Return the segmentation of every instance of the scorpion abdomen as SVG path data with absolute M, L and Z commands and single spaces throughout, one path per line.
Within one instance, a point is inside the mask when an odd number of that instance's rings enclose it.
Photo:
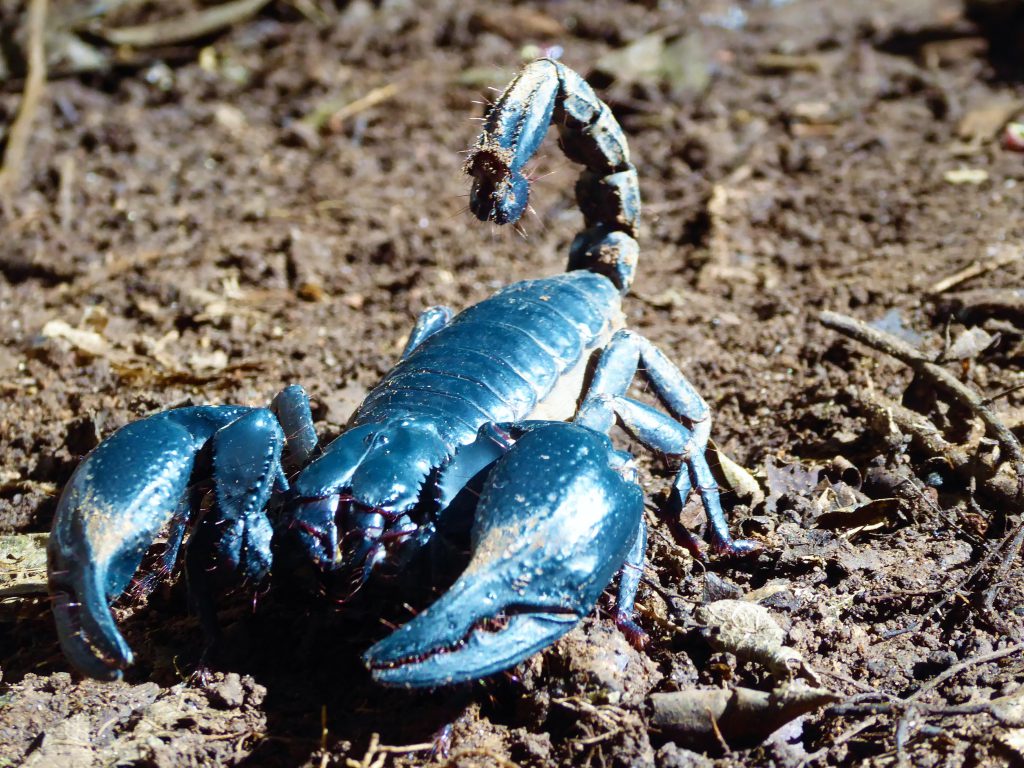
M 589 354 L 602 346 L 621 324 L 619 291 L 602 275 L 580 270 L 547 278 L 516 283 L 456 316 L 449 325 L 433 335 L 394 368 L 364 402 L 354 422 L 360 424 L 401 419 L 436 418 L 443 409 L 442 430 L 455 446 L 474 440 L 479 427 L 485 423 L 517 421 L 533 416 L 543 405 L 545 414 L 559 411 L 565 419 L 575 410 L 575 395 L 570 402 L 550 403 L 552 395 L 562 382 L 580 379 Z

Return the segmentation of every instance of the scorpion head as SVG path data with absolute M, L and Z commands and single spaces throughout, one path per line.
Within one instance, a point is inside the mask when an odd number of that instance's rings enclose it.
M 324 453 L 300 474 L 293 486 L 295 497 L 289 522 L 303 548 L 323 572 L 344 571 L 351 581 L 351 593 L 365 582 L 374 566 L 387 558 L 390 549 L 403 546 L 419 528 L 412 515 L 420 501 L 422 485 L 433 470 L 443 463 L 449 452 L 434 428 L 404 421 L 393 424 L 366 424 L 352 428 L 328 446 Z

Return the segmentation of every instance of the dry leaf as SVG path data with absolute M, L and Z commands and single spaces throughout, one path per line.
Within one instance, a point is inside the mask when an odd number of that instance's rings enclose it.
M 50 339 L 62 339 L 68 342 L 78 351 L 97 357 L 108 357 L 111 351 L 107 340 L 97 332 L 73 328 L 63 320 L 50 320 L 41 331 L 41 336 Z
M 1024 101 L 1016 99 L 995 98 L 982 105 L 969 110 L 961 119 L 957 128 L 957 133 L 960 138 L 967 141 L 980 141 L 994 138 L 1007 122 L 1024 108 Z
M 785 632 L 775 620 L 769 610 L 757 604 L 741 600 L 721 600 L 698 607 L 693 616 L 704 628 L 704 636 L 715 651 L 734 653 L 738 660 L 760 663 L 770 670 L 778 679 L 789 681 L 797 671 L 814 684 L 820 683 L 817 676 L 805 662 L 799 652 L 784 645 Z
M 731 460 L 725 453 L 716 448 L 716 456 L 725 482 L 732 491 L 741 499 L 753 506 L 757 505 L 764 501 L 765 494 L 753 476 L 745 468 Z
M 729 690 L 690 690 L 652 694 L 650 698 L 651 722 L 653 728 L 679 743 L 706 748 L 719 746 L 722 739 L 732 747 L 753 746 L 763 741 L 772 733 L 798 717 L 835 702 L 842 698 L 827 689 L 812 687 L 797 682 L 779 687 L 769 693 L 741 687 Z
M 0 599 L 47 593 L 46 577 L 47 559 L 46 550 L 49 534 L 42 533 L 0 535 Z

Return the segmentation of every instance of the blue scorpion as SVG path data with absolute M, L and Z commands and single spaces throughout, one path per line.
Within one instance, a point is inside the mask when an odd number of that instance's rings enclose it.
M 49 582 L 59 639 L 67 658 L 83 675 L 116 680 L 134 659 L 111 614 L 110 603 L 128 587 L 146 552 L 162 531 L 168 538 L 162 566 L 170 572 L 182 550 L 189 591 L 205 628 L 217 625 L 211 594 L 228 583 L 258 584 L 268 577 L 282 549 L 298 550 L 347 597 L 382 567 L 400 568 L 451 530 L 471 528 L 470 562 L 453 586 L 426 610 L 366 651 L 364 659 L 374 679 L 388 686 L 433 687 L 471 680 L 504 670 L 555 642 L 591 611 L 617 571 L 622 571 L 616 606 L 617 622 L 636 645 L 646 637 L 631 618 L 647 541 L 643 496 L 631 455 L 614 449 L 608 434 L 616 420 L 643 445 L 682 460 L 664 514 L 674 533 L 697 552 L 701 548 L 678 523 L 678 512 L 694 487 L 703 499 L 716 552 L 742 554 L 758 550 L 756 542 L 731 539 L 705 453 L 711 424 L 708 406 L 680 370 L 644 337 L 625 329 L 620 300 L 632 281 L 638 254 L 639 186 L 623 133 L 608 107 L 579 75 L 555 59 L 540 59 L 523 68 L 492 107 L 464 168 L 473 179 L 469 207 L 482 222 L 515 223 L 527 207 L 530 183 L 522 170 L 554 123 L 567 158 L 585 167 L 574 188 L 586 225 L 570 247 L 567 273 L 515 283 L 456 315 L 446 307 L 429 308 L 418 319 L 399 362 L 365 398 L 343 433 L 325 448 L 319 448 L 307 396 L 300 386 L 289 386 L 266 408 L 206 405 L 168 410 L 123 427 L 85 457 L 67 485 L 58 505 L 49 546 Z M 642 371 L 669 414 L 626 396 L 636 372 Z

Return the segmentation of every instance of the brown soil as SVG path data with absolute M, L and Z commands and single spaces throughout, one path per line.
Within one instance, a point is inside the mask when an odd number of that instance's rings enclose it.
M 750 509 L 728 496 L 735 528 L 766 543 L 765 553 L 747 562 L 715 562 L 707 574 L 655 524 L 638 617 L 653 639 L 644 654 L 630 648 L 602 609 L 556 646 L 508 674 L 440 695 L 384 692 L 371 684 L 357 657 L 379 630 L 313 599 L 237 596 L 221 612 L 228 651 L 207 680 L 194 680 L 202 643 L 179 585 L 119 603 L 119 617 L 141 660 L 121 684 L 97 684 L 68 674 L 44 599 L 0 602 L 0 765 L 361 765 L 375 732 L 386 746 L 429 742 L 443 725 L 453 724 L 449 765 L 615 765 L 998 764 L 1022 757 L 1022 731 L 987 714 L 944 714 L 927 708 L 981 702 L 1016 692 L 1024 679 L 1021 569 L 1011 568 L 990 609 L 983 604 L 994 568 L 964 580 L 1019 520 L 1019 508 L 976 493 L 864 402 L 877 395 L 927 413 L 952 439 L 977 442 L 977 425 L 896 364 L 821 327 L 816 315 L 829 308 L 895 329 L 932 355 L 977 328 L 999 337 L 948 368 L 988 397 L 1020 385 L 1024 335 L 1019 304 L 966 312 L 980 291 L 1022 287 L 1024 261 L 1016 260 L 936 294 L 937 281 L 1022 244 L 1024 157 L 1001 146 L 1002 125 L 1024 101 L 1013 16 L 979 27 L 951 0 L 743 3 L 747 24 L 734 31 L 712 23 L 735 6 L 716 0 L 684 4 L 570 0 L 498 6 L 481 1 L 354 2 L 273 3 L 255 18 L 199 43 L 182 43 L 98 75 L 51 77 L 0 244 L 0 533 L 48 531 L 60 488 L 83 455 L 118 426 L 158 410 L 187 403 L 261 403 L 296 381 L 310 390 L 321 435 L 335 436 L 363 395 L 393 363 L 418 312 L 431 304 L 469 305 L 510 281 L 558 272 L 581 221 L 571 194 L 575 172 L 551 141 L 535 164 L 534 209 L 523 236 L 480 224 L 468 215 L 459 151 L 471 145 L 489 88 L 505 84 L 533 45 L 561 45 L 565 62 L 591 77 L 624 125 L 640 173 L 645 209 L 638 280 L 627 305 L 628 321 L 680 364 L 713 406 L 717 447 L 759 477 L 770 498 Z M 693 626 L 692 609 L 711 593 L 746 593 L 766 587 L 763 600 L 826 686 L 842 695 L 907 696 L 952 666 L 1006 648 L 1002 659 L 971 664 L 925 693 L 910 716 L 819 710 L 753 750 L 686 749 L 649 728 L 649 693 L 736 684 L 770 688 L 762 668 L 713 651 Z M 613 77 L 592 72 L 599 57 L 652 31 L 690 40 L 688 67 L 700 62 L 709 78 Z M 395 95 L 317 131 L 299 122 L 328 102 L 344 104 L 391 86 Z M 1011 428 L 1024 424 L 1024 392 L 996 398 L 993 410 Z M 664 489 L 673 467 L 645 459 L 645 484 Z M 14 117 L 22 83 L 10 80 L 0 95 L 0 116 Z M 821 515 L 893 497 L 846 524 Z M 53 320 L 93 334 L 91 351 L 54 331 Z M 428 761 L 423 751 L 376 755 L 395 766 Z M 120 21 L 138 23 L 188 7 L 176 2 Z M 985 172 L 978 183 L 953 183 L 960 168 Z M 825 473 L 779 472 L 795 465 Z

